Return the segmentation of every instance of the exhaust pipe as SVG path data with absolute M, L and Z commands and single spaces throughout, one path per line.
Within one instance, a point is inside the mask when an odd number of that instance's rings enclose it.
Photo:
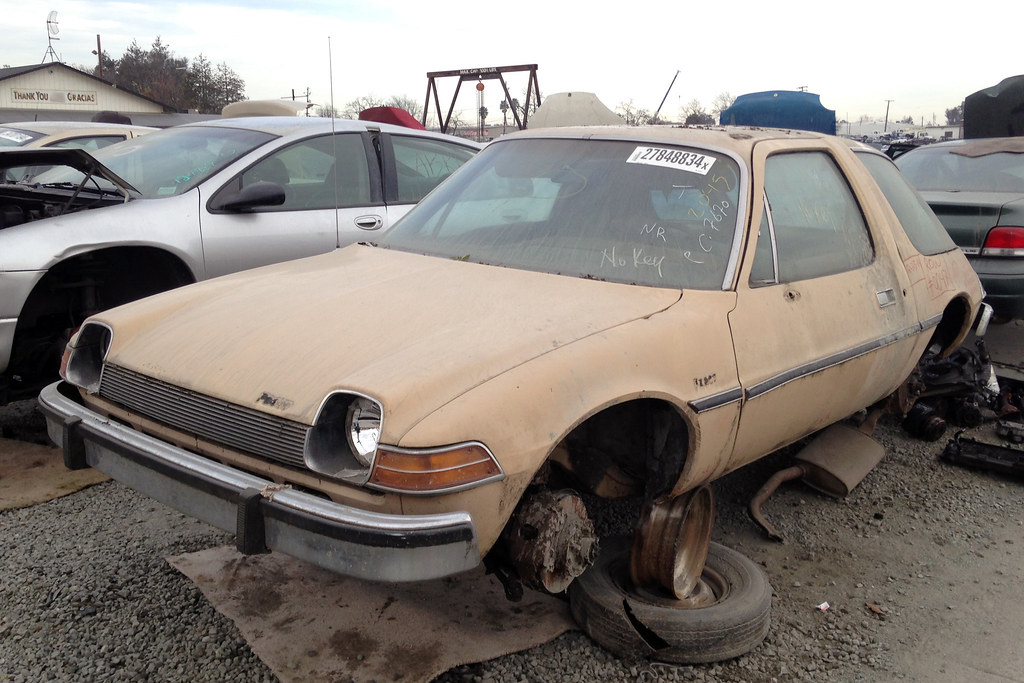
M 760 508 L 782 483 L 798 479 L 815 489 L 836 498 L 845 498 L 881 460 L 885 452 L 884 447 L 867 434 L 847 424 L 834 424 L 824 430 L 795 456 L 796 464 L 779 471 L 766 482 L 750 502 L 749 510 L 752 517 L 767 533 L 770 539 L 780 542 L 784 540 L 762 514 Z

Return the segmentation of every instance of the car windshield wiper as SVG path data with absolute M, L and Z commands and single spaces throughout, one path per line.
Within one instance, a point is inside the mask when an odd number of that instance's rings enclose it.
M 40 187 L 47 188 L 69 190 L 77 192 L 86 192 L 92 194 L 111 194 L 121 196 L 123 195 L 114 185 L 109 188 L 104 188 L 95 183 L 91 184 L 63 181 L 40 184 L 36 183 L 26 183 L 28 186 L 38 188 Z

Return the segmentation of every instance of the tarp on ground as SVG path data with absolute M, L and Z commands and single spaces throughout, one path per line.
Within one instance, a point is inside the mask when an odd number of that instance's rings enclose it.
M 834 135 L 836 131 L 836 122 L 835 111 L 828 109 L 821 104 L 819 95 L 807 92 L 774 90 L 741 95 L 737 97 L 732 106 L 722 111 L 720 117 L 720 124 L 756 126 L 814 131 Z
M 975 138 L 1024 136 L 1024 74 L 1006 78 L 996 85 L 973 93 L 964 99 L 964 138 Z
M 597 125 L 623 125 L 623 120 L 599 100 L 595 93 L 583 92 L 565 92 L 548 95 L 540 106 L 528 119 L 528 128 L 534 128 Z
M 418 121 L 407 111 L 397 107 L 381 106 L 366 109 L 360 112 L 359 119 L 364 120 L 397 125 L 420 130 L 425 130 L 425 127 Z

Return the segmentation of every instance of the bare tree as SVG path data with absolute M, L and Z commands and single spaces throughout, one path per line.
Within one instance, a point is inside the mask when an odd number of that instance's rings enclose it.
M 370 94 L 357 97 L 347 102 L 341 110 L 341 114 L 344 118 L 357 119 L 360 112 L 366 109 L 381 106 L 385 106 L 385 100 L 374 95 Z
M 715 122 L 714 117 L 708 114 L 699 100 L 695 98 L 681 108 L 685 125 L 713 125 Z
M 389 97 L 385 105 L 403 109 L 409 113 L 418 120 L 422 119 L 423 108 L 422 103 L 420 103 L 413 98 L 407 95 L 396 95 Z
M 721 92 L 713 99 L 711 107 L 714 113 L 720 115 L 721 112 L 731 107 L 736 98 L 732 96 L 726 91 Z
M 649 125 L 652 121 L 653 115 L 649 110 L 636 107 L 632 99 L 617 104 L 615 111 L 624 119 L 627 125 L 639 126 L 640 125 Z
M 340 117 L 340 113 L 334 105 L 330 104 L 323 105 L 316 105 L 313 109 L 313 115 L 319 117 L 335 118 Z

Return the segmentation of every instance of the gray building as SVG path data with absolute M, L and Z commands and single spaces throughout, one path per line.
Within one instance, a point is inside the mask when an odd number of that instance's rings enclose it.
M 214 116 L 178 113 L 169 106 L 125 89 L 120 88 L 109 82 L 59 62 L 50 62 L 36 65 L 0 68 L 0 123 L 24 121 L 90 121 L 98 112 L 111 111 L 128 116 L 133 124 L 164 127 L 197 120 L 218 118 Z

